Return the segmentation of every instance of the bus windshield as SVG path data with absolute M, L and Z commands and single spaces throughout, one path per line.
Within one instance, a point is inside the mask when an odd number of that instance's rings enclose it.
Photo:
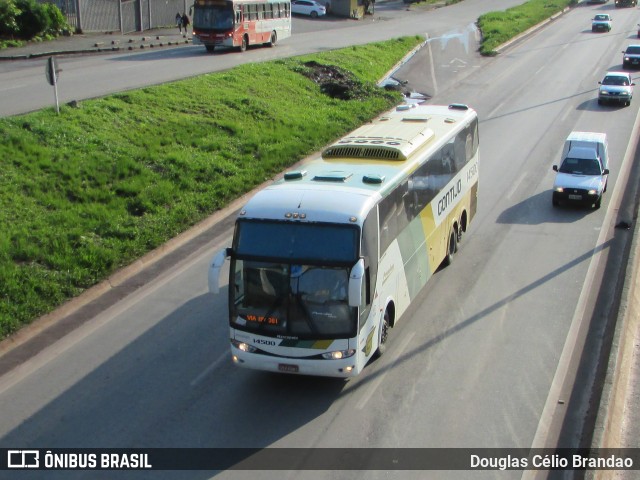
M 288 263 L 311 263 L 325 265 L 331 265 L 340 264 L 344 266 L 351 266 L 357 261 L 358 237 L 359 229 L 354 225 L 346 225 L 336 224 L 241 220 L 237 224 L 234 249 L 237 256 L 259 259 L 263 258 L 278 259 Z
M 235 279 L 231 294 L 231 326 L 270 336 L 298 338 L 348 338 L 356 335 L 356 313 L 357 309 L 348 305 L 348 293 L 349 267 L 323 267 L 307 265 L 235 260 L 234 265 Z
M 356 336 L 357 309 L 348 305 L 348 286 L 350 269 L 357 260 L 358 228 L 350 225 L 315 224 L 291 222 L 257 221 L 239 221 L 236 230 L 233 267 L 233 282 L 230 301 L 232 326 L 248 330 L 254 330 L 266 335 L 301 338 L 344 338 Z
M 201 6 L 194 10 L 193 27 L 197 29 L 207 29 L 228 30 L 233 28 L 233 11 L 231 2 L 226 4 Z

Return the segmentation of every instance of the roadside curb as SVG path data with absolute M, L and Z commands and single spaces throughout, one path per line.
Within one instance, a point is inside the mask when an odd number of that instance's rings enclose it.
M 6 56 L 0 55 L 0 61 L 9 61 L 35 59 L 44 57 L 85 54 L 92 54 L 122 52 L 158 48 L 173 47 L 183 45 L 188 45 L 192 43 L 192 39 L 185 37 L 179 40 L 169 40 L 161 36 L 156 36 L 153 40 L 149 37 L 144 37 L 140 40 L 130 39 L 127 44 L 121 46 L 119 40 L 112 41 L 109 46 L 102 46 L 106 42 L 96 41 L 92 47 L 88 47 L 77 49 L 63 49 L 40 52 L 36 52 L 25 54 L 8 55 Z
M 498 46 L 495 50 L 499 55 L 502 51 L 507 49 L 510 46 L 529 36 L 568 12 L 575 7 L 566 7 L 566 8 L 543 21 L 531 27 L 517 36 Z
M 623 437 L 624 420 L 629 415 L 625 410 L 631 387 L 630 382 L 635 367 L 633 362 L 635 333 L 640 327 L 640 225 L 638 221 L 640 208 L 637 203 L 633 210 L 633 221 L 632 237 L 627 268 L 620 298 L 620 304 L 615 323 L 607 365 L 605 378 L 603 384 L 590 446 L 594 449 L 617 448 L 629 448 Z M 615 470 L 588 470 L 585 475 L 585 480 L 615 480 L 620 478 Z M 636 125 L 632 133 L 631 144 L 635 159 L 638 150 L 640 125 L 636 118 Z
M 428 33 L 425 37 L 424 41 L 415 47 L 409 52 L 389 70 L 385 73 L 383 77 L 377 82 L 377 87 L 382 87 L 389 78 L 404 65 L 411 60 L 411 58 L 429 42 Z
M 640 258 L 638 254 L 640 227 L 636 221 L 629 257 L 630 272 L 626 274 L 621 296 L 621 302 L 615 326 L 608 362 L 607 370 L 599 405 L 591 445 L 595 449 L 626 448 L 622 436 L 626 400 L 628 396 L 629 382 L 633 368 L 633 352 L 635 336 L 634 334 L 640 325 L 640 270 L 639 266 Z M 616 471 L 610 470 L 591 470 L 586 472 L 585 479 L 590 480 L 613 480 L 618 477 Z

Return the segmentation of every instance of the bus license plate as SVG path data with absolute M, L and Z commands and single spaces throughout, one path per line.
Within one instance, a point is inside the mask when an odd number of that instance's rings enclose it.
M 279 364 L 278 367 L 279 371 L 290 373 L 298 373 L 299 370 L 298 365 L 288 364 Z
M 568 195 L 568 198 L 572 200 L 581 200 L 582 198 L 582 196 L 580 195 Z

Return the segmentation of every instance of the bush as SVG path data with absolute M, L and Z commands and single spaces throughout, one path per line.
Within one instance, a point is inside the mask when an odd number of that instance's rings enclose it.
M 1 0 L 0 5 L 0 38 L 31 40 L 41 37 L 54 37 L 72 31 L 65 17 L 56 5 L 49 3 L 41 4 L 33 0 Z
M 65 16 L 56 5 L 51 3 L 43 4 L 43 8 L 47 17 L 49 20 L 49 29 L 45 33 L 49 35 L 59 36 L 70 32 L 70 27 L 68 24 Z
M 15 0 L 17 8 L 20 12 L 15 21 L 18 23 L 19 35 L 24 39 L 31 39 L 47 32 L 49 28 L 49 20 L 42 5 L 35 2 L 35 0 Z

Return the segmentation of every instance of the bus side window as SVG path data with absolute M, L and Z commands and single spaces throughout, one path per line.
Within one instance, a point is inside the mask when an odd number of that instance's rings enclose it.
M 365 270 L 365 281 L 363 287 L 364 291 L 363 292 L 363 299 L 364 303 L 363 304 L 368 306 L 371 304 L 372 292 L 371 281 L 370 268 L 368 265 Z
M 412 218 L 419 215 L 422 211 L 431 201 L 439 190 L 453 177 L 449 171 L 450 159 L 445 158 L 443 148 L 433 153 L 429 159 L 411 175 L 409 182 L 409 193 L 411 198 L 412 214 Z
M 478 122 L 476 118 L 473 123 L 469 127 L 471 138 L 472 143 L 470 151 L 468 153 L 468 161 L 475 156 L 478 149 L 479 141 Z
M 373 207 L 365 219 L 362 231 L 361 251 L 361 255 L 365 260 L 365 282 L 363 282 L 363 300 L 362 305 L 366 305 L 361 309 L 360 316 L 360 329 L 364 326 L 368 317 L 371 306 L 371 301 L 374 297 L 376 284 L 378 261 L 379 257 L 378 250 L 378 216 L 377 208 Z
M 389 246 L 397 235 L 396 211 L 396 206 L 394 192 L 391 193 L 379 203 L 380 223 L 380 248 L 383 253 Z

